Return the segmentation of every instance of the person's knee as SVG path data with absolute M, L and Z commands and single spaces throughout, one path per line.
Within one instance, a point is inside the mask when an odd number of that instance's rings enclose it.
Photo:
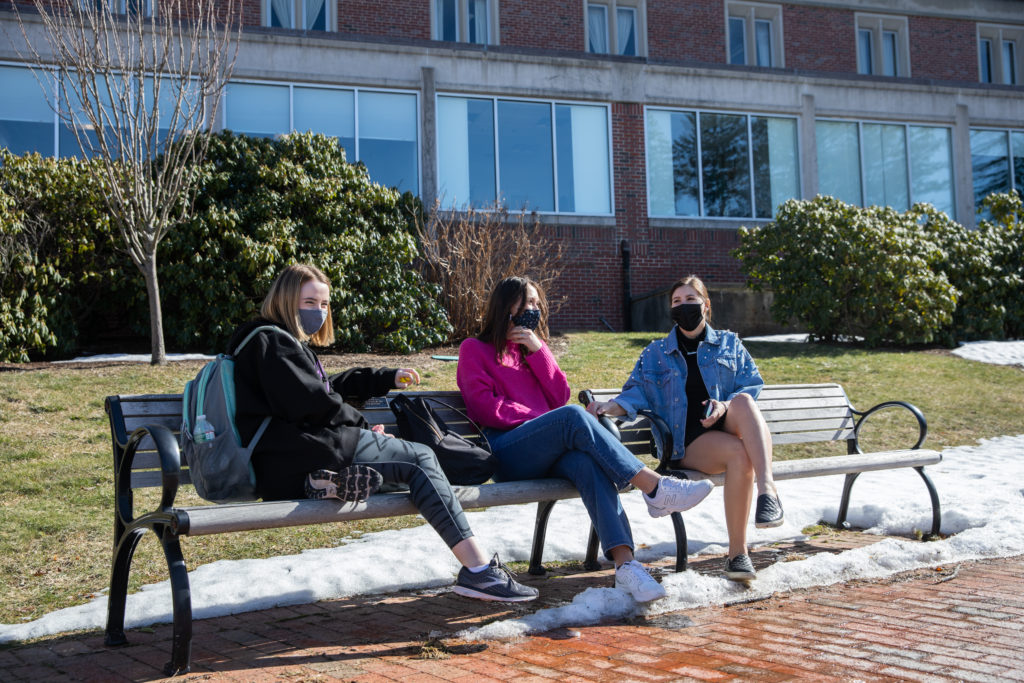
M 585 409 L 581 405 L 575 404 L 569 404 L 557 409 L 562 412 L 567 419 L 584 424 L 588 417 Z
M 730 400 L 729 409 L 730 411 L 734 410 L 746 414 L 751 414 L 757 410 L 756 402 L 749 394 L 743 393 L 739 393 Z

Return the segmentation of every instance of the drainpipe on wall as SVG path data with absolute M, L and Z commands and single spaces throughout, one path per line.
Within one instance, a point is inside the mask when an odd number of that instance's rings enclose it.
M 622 238 L 620 246 L 622 260 L 623 280 L 623 312 L 624 330 L 628 332 L 632 330 L 630 271 L 631 248 L 628 240 Z

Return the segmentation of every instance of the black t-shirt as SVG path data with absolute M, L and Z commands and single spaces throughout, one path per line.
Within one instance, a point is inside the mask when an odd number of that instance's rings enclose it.
M 687 400 L 687 409 L 685 427 L 685 446 L 702 434 L 707 431 L 700 423 L 705 403 L 710 397 L 701 375 L 697 359 L 697 352 L 700 342 L 704 340 L 706 335 L 706 327 L 697 338 L 691 339 L 685 336 L 677 326 L 676 331 L 678 345 L 685 358 L 687 369 L 687 375 L 685 389 Z

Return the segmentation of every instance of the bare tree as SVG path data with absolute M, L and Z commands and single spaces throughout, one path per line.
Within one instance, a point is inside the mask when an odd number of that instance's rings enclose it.
M 157 261 L 158 246 L 166 233 L 189 214 L 195 197 L 197 172 L 208 151 L 209 136 L 204 133 L 216 119 L 218 104 L 236 61 L 241 24 L 237 0 L 31 0 L 35 11 L 15 11 L 33 70 L 64 130 L 72 133 L 83 154 L 99 161 L 88 166 L 104 188 L 104 197 L 113 222 L 118 227 L 131 260 L 145 278 L 149 305 L 153 364 L 166 363 Z

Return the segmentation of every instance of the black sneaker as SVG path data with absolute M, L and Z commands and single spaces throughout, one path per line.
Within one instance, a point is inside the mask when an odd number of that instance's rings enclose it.
M 490 563 L 488 568 L 478 573 L 474 573 L 465 567 L 460 570 L 453 591 L 459 595 L 484 600 L 511 602 L 531 601 L 538 597 L 539 591 L 532 587 L 522 585 L 515 580 L 512 573 L 500 560 L 496 553 Z
M 776 527 L 782 525 L 784 521 L 783 509 L 779 500 L 776 496 L 768 494 L 762 494 L 757 497 L 756 503 L 755 520 L 755 527 L 760 528 L 765 528 Z
M 725 572 L 728 579 L 736 581 L 750 581 L 756 578 L 756 573 L 749 556 L 745 554 L 741 554 L 727 560 L 727 564 Z
M 307 476 L 304 487 L 307 498 L 315 499 L 332 498 L 339 499 L 346 502 L 361 502 L 380 489 L 383 482 L 382 475 L 376 470 L 365 465 L 355 464 L 347 467 L 339 472 L 323 469 L 312 472 Z

